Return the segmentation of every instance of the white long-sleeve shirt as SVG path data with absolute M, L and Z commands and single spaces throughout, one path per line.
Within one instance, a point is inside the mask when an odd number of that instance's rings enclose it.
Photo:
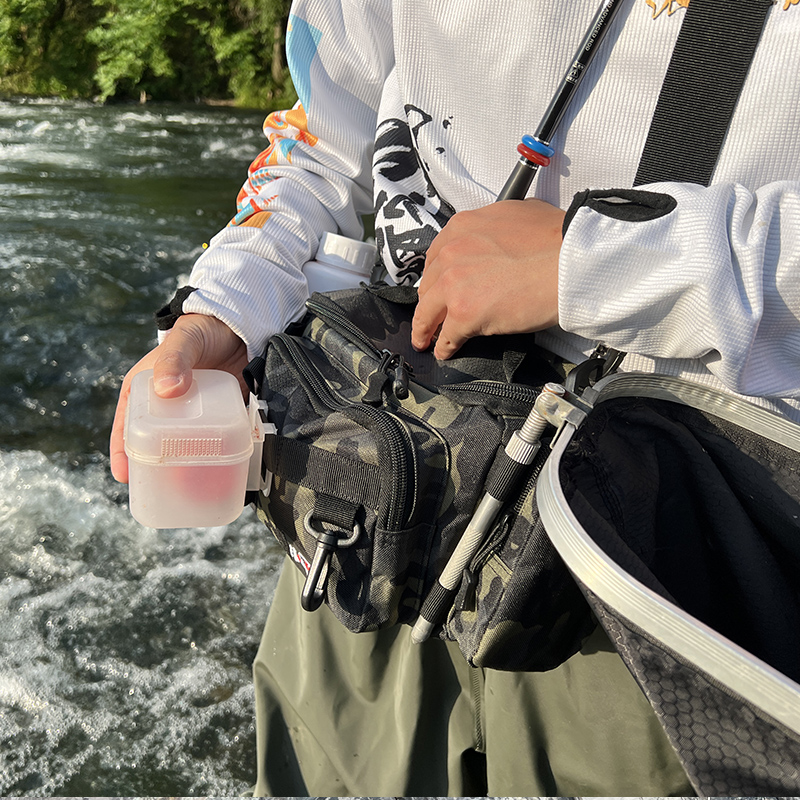
M 297 0 L 292 9 L 286 51 L 300 100 L 295 109 L 270 115 L 263 128 L 271 144 L 252 165 L 233 223 L 217 235 L 193 269 L 189 282 L 198 289 L 184 301 L 183 310 L 218 316 L 244 339 L 252 356 L 261 352 L 267 339 L 300 313 L 308 290 L 299 267 L 313 255 L 324 230 L 360 237 L 360 217 L 376 208 L 376 237 L 386 266 L 397 281 L 414 282 L 423 266 L 425 249 L 453 213 L 493 203 L 517 160 L 516 147 L 523 133 L 532 133 L 598 8 L 597 0 Z M 559 265 L 559 326 L 538 334 L 539 343 L 569 360 L 578 360 L 599 342 L 629 352 L 622 368 L 664 372 L 765 399 L 758 401 L 800 420 L 800 7 L 797 0 L 780 0 L 771 9 L 709 188 L 671 181 L 638 188 L 670 195 L 678 202 L 671 213 L 646 222 L 621 222 L 584 205 L 571 221 L 564 238 Z M 631 187 L 686 5 L 685 0 L 628 0 L 613 22 L 551 143 L 557 152 L 549 167 L 541 169 L 529 194 L 566 209 L 577 191 Z M 675 140 L 671 149 L 676 160 L 694 143 Z

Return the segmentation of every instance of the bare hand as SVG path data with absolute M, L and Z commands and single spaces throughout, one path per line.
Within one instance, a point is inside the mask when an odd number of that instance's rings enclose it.
M 229 327 L 216 318 L 199 314 L 188 314 L 179 317 L 174 327 L 166 339 L 137 363 L 124 378 L 116 410 L 110 441 L 111 470 L 117 481 L 128 483 L 128 461 L 124 450 L 123 431 L 125 413 L 130 393 L 131 379 L 140 371 L 152 368 L 154 372 L 154 385 L 157 395 L 167 398 L 180 396 L 190 388 L 192 380 L 191 368 L 207 368 L 224 370 L 236 376 L 245 391 L 245 386 L 241 373 L 248 362 L 245 344 Z
M 539 199 L 502 201 L 476 210 L 457 213 L 437 236 L 429 249 L 419 291 L 419 301 L 412 326 L 412 344 L 416 350 L 426 350 L 435 338 L 434 355 L 440 359 L 450 358 L 468 339 L 478 335 L 530 332 L 552 326 L 558 322 L 558 261 L 562 238 L 564 211 Z

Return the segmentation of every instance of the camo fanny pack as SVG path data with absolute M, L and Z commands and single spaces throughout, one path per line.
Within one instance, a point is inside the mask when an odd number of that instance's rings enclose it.
M 558 364 L 537 348 L 530 334 L 473 339 L 449 362 L 438 362 L 431 353 L 415 353 L 410 347 L 411 322 L 417 297 L 415 288 L 378 285 L 311 296 L 305 319 L 270 340 L 264 356 L 248 367 L 255 394 L 268 405 L 268 419 L 278 431 L 265 442 L 264 468 L 274 474 L 270 492 L 251 495 L 261 518 L 306 578 L 301 603 L 311 612 L 324 602 L 349 630 L 360 633 L 400 623 L 413 624 L 475 509 L 496 454 L 522 424 L 544 383 L 562 378 Z M 434 630 L 442 638 L 455 640 L 471 665 L 508 670 L 543 670 L 553 668 L 577 651 L 594 624 L 590 610 L 543 530 L 534 495 L 536 476 L 548 449 L 544 447 L 467 567 L 446 620 Z

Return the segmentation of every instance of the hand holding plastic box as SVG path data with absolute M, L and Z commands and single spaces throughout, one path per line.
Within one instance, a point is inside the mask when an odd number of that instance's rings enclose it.
M 166 399 L 155 394 L 152 370 L 142 371 L 133 378 L 125 422 L 125 450 L 129 460 L 129 492 L 131 513 L 141 524 L 155 528 L 204 527 L 228 524 L 239 516 L 243 508 L 246 488 L 261 488 L 261 448 L 265 432 L 255 399 L 251 397 L 250 414 L 245 407 L 237 378 L 223 371 L 195 369 L 190 389 L 183 396 Z M 258 485 L 247 484 L 252 460 Z

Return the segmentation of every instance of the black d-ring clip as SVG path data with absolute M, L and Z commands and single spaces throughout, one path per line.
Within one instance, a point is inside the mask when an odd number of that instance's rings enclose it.
M 305 581 L 301 595 L 301 607 L 308 612 L 318 610 L 324 599 L 325 586 L 328 574 L 328 565 L 332 554 L 338 548 L 346 548 L 355 543 L 361 534 L 362 528 L 359 523 L 355 523 L 352 533 L 334 528 L 318 530 L 312 527 L 313 510 L 304 517 L 304 529 L 318 541 L 308 574 Z
M 626 354 L 622 351 L 618 351 L 600 344 L 588 359 L 575 366 L 568 374 L 564 385 L 568 392 L 580 395 L 587 388 L 602 378 L 616 371 Z

